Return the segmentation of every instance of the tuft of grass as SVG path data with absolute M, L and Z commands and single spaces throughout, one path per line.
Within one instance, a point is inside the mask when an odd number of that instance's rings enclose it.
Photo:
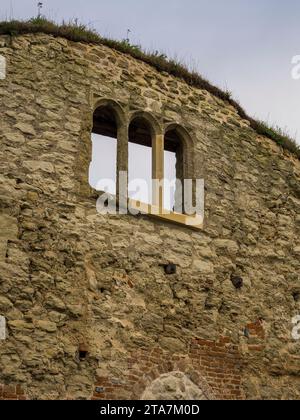
M 250 122 L 250 126 L 259 134 L 268 137 L 287 150 L 294 154 L 300 159 L 300 149 L 295 140 L 281 130 L 277 127 L 273 127 L 261 121 L 256 120 L 247 115 L 243 108 L 232 98 L 231 94 L 228 90 L 224 91 L 211 83 L 196 72 L 190 70 L 180 62 L 173 59 L 168 59 L 166 55 L 158 52 L 146 52 L 138 45 L 131 45 L 127 40 L 119 41 L 102 37 L 95 31 L 76 21 L 67 23 L 58 24 L 43 17 L 39 17 L 24 21 L 13 20 L 0 22 L 0 35 L 9 35 L 14 36 L 31 33 L 43 33 L 58 37 L 63 37 L 71 41 L 104 45 L 123 53 L 127 54 L 150 65 L 160 72 L 165 72 L 184 81 L 190 85 L 198 88 L 206 90 L 215 96 L 229 103 L 237 110 L 240 117 Z
M 72 41 L 90 43 L 100 43 L 102 39 L 97 33 L 97 32 L 91 29 L 87 29 L 85 25 L 74 22 L 67 23 L 65 22 L 59 25 L 43 17 L 36 17 L 38 18 L 33 18 L 27 21 L 18 21 L 16 20 L 0 22 L 0 35 L 8 34 L 12 36 L 31 33 L 44 33 L 58 37 L 60 36 Z
M 281 146 L 297 156 L 300 160 L 300 147 L 292 137 L 280 127 L 267 124 L 266 122 L 253 120 L 253 127 L 257 133 L 265 136 L 271 139 Z

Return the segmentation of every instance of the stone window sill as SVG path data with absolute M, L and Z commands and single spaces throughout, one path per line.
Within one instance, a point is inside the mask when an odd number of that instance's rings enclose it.
M 185 214 L 174 212 L 168 211 L 170 210 L 161 209 L 157 206 L 150 204 L 145 203 L 132 199 L 128 199 L 128 209 L 134 210 L 138 213 L 143 215 L 147 215 L 152 218 L 167 222 L 172 223 L 183 226 L 195 230 L 203 230 L 204 226 L 203 217 L 199 215 L 190 216 Z M 95 199 L 105 193 L 103 192 L 92 189 L 91 197 Z M 112 198 L 116 198 L 113 195 Z
M 154 218 L 173 223 L 180 225 L 183 225 L 192 229 L 199 230 L 203 230 L 203 218 L 198 215 L 191 216 L 179 213 L 168 211 L 170 210 L 161 209 L 157 206 L 140 202 L 135 200 L 129 199 L 128 202 L 129 208 L 138 211 L 142 214 L 147 215 Z

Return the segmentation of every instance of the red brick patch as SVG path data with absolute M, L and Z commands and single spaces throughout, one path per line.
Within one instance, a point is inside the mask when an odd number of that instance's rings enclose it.
M 0 384 L 0 400 L 26 400 L 25 392 L 21 385 L 4 385 Z
M 232 400 L 243 399 L 244 397 L 241 387 L 241 381 L 243 366 L 243 362 L 237 346 L 231 343 L 230 337 L 221 337 L 217 342 L 197 338 L 191 341 L 189 350 L 186 356 L 176 355 L 172 355 L 158 348 L 148 350 L 144 349 L 139 349 L 127 359 L 127 364 L 128 368 L 121 379 L 102 377 L 97 379 L 94 390 L 93 399 L 100 400 L 106 399 L 110 400 L 125 399 L 129 400 L 136 399 L 140 399 L 147 386 L 149 385 L 162 374 L 178 371 L 185 373 L 197 386 L 203 390 L 208 399 L 217 399 Z

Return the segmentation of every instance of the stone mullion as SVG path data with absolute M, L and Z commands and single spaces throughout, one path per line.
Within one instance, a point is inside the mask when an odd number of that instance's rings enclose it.
M 127 206 L 128 194 L 128 155 L 129 157 L 128 148 L 129 139 L 128 126 L 128 122 L 124 122 L 119 125 L 118 129 L 117 142 L 117 178 L 116 176 L 117 182 L 117 200 L 120 204 L 120 208 Z
M 160 182 L 164 179 L 164 134 L 157 134 L 153 137 L 152 146 L 152 180 Z M 154 181 L 152 192 L 152 204 L 159 207 L 162 211 L 164 202 L 164 193 L 162 185 L 157 185 Z

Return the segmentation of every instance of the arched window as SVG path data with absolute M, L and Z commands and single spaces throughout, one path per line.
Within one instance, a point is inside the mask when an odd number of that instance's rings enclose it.
M 92 160 L 90 164 L 89 178 L 91 186 L 98 191 L 109 193 L 100 196 L 104 203 L 112 201 L 121 214 L 127 214 L 128 210 L 133 214 L 143 213 L 176 223 L 194 226 L 198 228 L 202 228 L 203 220 L 194 209 L 192 203 L 190 212 L 186 212 L 186 194 L 184 180 L 190 179 L 194 181 L 193 154 L 193 144 L 187 132 L 177 124 L 169 125 L 164 132 L 162 127 L 156 119 L 146 112 L 137 112 L 128 116 L 118 104 L 110 100 L 103 100 L 96 108 L 93 116 L 92 141 Z M 175 180 L 181 180 L 179 184 Z M 193 190 L 190 196 L 194 195 Z
M 178 213 L 183 213 L 184 209 L 184 180 L 188 178 L 188 172 L 186 166 L 188 165 L 192 166 L 192 162 L 188 162 L 186 155 L 185 141 L 184 137 L 183 130 L 180 126 L 175 125 L 171 126 L 166 130 L 164 142 L 165 154 L 165 160 L 167 160 L 170 167 L 169 171 L 172 175 L 178 181 L 175 188 L 174 195 L 170 197 L 166 197 L 169 203 L 172 203 L 174 211 Z M 167 195 L 167 190 L 164 194 Z M 172 194 L 172 188 L 171 191 Z
M 109 106 L 100 106 L 95 110 L 93 118 L 92 141 L 92 160 L 90 165 L 89 182 L 92 187 L 99 191 L 105 191 L 116 196 L 117 153 L 118 122 L 116 113 L 112 107 L 108 105 Z
M 155 134 L 149 122 L 145 118 L 138 116 L 132 120 L 129 126 L 129 137 L 128 154 L 129 158 L 128 169 L 128 175 L 129 187 L 128 194 L 129 198 L 146 203 L 152 204 L 152 174 L 153 170 L 152 165 L 152 147 Z

